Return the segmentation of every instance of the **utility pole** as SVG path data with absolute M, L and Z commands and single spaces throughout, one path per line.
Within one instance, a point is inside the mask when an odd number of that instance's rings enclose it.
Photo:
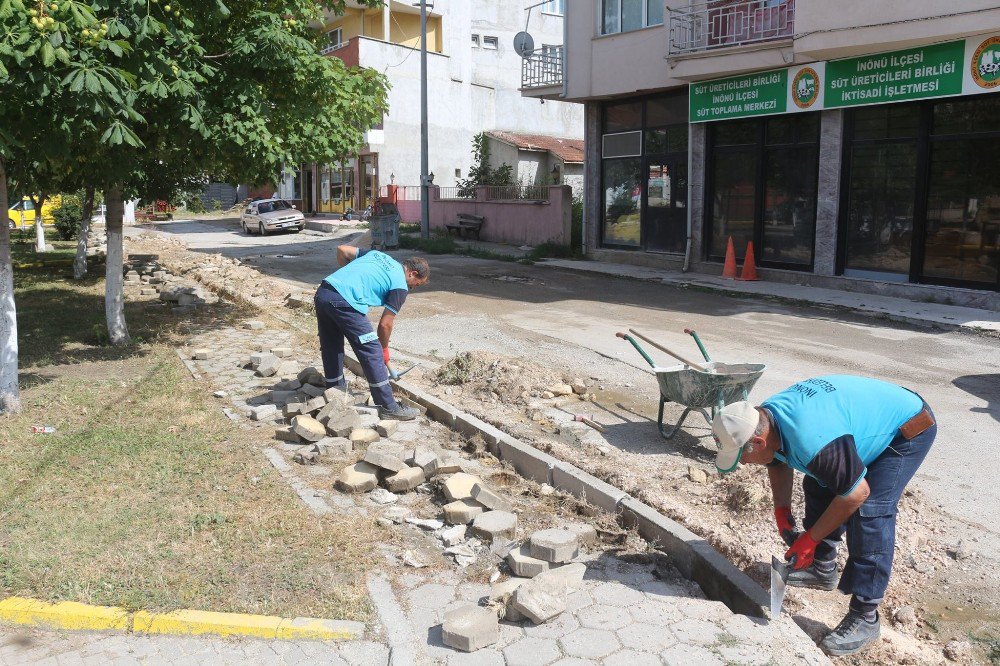
M 420 0 L 421 34 L 421 174 L 421 234 L 424 239 L 429 239 L 430 235 L 429 218 L 429 158 L 428 123 L 428 83 L 427 60 L 427 0 Z

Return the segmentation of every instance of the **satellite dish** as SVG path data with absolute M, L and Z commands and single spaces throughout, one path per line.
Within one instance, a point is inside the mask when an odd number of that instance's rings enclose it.
M 521 31 L 514 36 L 514 49 L 517 54 L 523 58 L 526 58 L 530 56 L 534 49 L 534 41 L 531 35 L 525 31 Z

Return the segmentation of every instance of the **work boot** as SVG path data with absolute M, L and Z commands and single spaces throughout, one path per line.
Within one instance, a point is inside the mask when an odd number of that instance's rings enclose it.
M 834 630 L 824 638 L 820 644 L 821 649 L 830 656 L 841 656 L 850 655 L 860 651 L 880 637 L 880 615 L 876 610 L 874 622 L 866 620 L 863 614 L 852 609 Z
M 420 415 L 420 411 L 415 408 L 402 406 L 398 403 L 392 407 L 379 406 L 378 410 L 380 419 L 387 420 L 410 421 L 415 419 Z
M 838 580 L 838 574 L 836 565 L 827 570 L 819 569 L 815 563 L 801 570 L 793 570 L 789 572 L 786 583 L 788 586 L 815 589 L 828 591 L 836 588 Z

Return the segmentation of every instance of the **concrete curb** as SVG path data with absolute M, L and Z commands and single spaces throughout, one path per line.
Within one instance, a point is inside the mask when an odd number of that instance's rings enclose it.
M 558 488 L 605 511 L 616 514 L 626 527 L 635 527 L 641 536 L 671 557 L 672 561 L 684 575 L 698 583 L 709 598 L 723 602 L 734 612 L 763 618 L 769 603 L 768 594 L 750 578 L 722 556 L 704 539 L 624 492 L 570 464 L 541 451 L 505 433 L 475 417 L 403 381 L 394 381 L 394 386 L 409 399 L 427 408 L 427 416 L 467 436 L 478 434 L 484 438 L 491 453 L 511 465 L 518 473 L 526 478 Z M 351 371 L 360 374 L 362 369 L 356 360 L 345 355 L 345 363 Z
M 181 610 L 160 614 L 139 611 L 132 613 L 123 608 L 99 606 L 70 602 L 48 603 L 20 597 L 10 597 L 0 602 L 0 620 L 13 624 L 28 626 L 41 626 L 65 630 L 119 630 L 150 634 L 187 635 L 243 636 L 281 640 L 318 640 L 345 641 L 363 638 L 365 625 L 358 622 L 312 618 L 285 618 L 270 616 L 190 610 Z

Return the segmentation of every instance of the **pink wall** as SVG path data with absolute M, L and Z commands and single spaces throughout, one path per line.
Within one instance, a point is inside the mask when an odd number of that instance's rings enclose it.
M 548 242 L 568 245 L 570 241 L 570 231 L 572 211 L 572 191 L 570 186 L 561 185 L 548 187 L 548 202 L 502 201 L 489 200 L 487 187 L 477 188 L 477 198 L 468 200 L 440 200 L 440 187 L 436 186 L 431 187 L 430 207 L 430 228 L 445 231 L 445 224 L 455 222 L 459 213 L 475 214 L 486 217 L 481 229 L 480 240 L 518 245 L 536 246 Z

